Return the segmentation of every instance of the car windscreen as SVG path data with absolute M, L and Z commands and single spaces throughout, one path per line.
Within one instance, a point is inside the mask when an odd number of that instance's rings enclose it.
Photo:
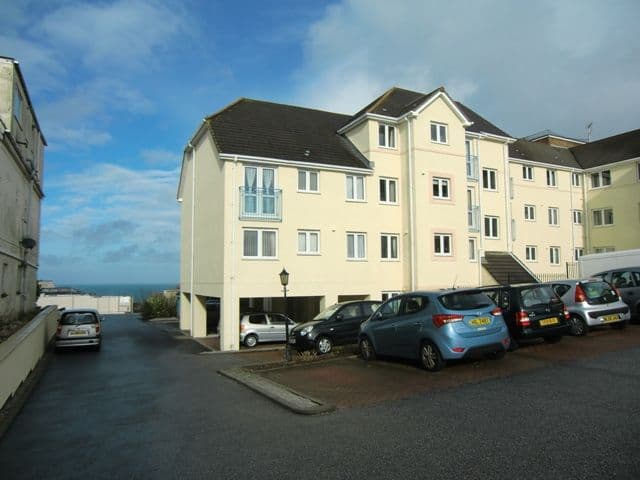
M 486 308 L 492 306 L 493 303 L 486 294 L 479 291 L 463 291 L 459 292 L 453 292 L 439 297 L 440 303 L 446 308 L 450 310 L 468 310 Z
M 335 304 L 316 315 L 313 320 L 325 320 L 331 317 L 341 306 L 340 304 Z
M 91 313 L 68 313 L 62 315 L 60 322 L 63 325 L 77 325 L 92 324 L 97 323 L 96 317 Z
M 530 308 L 559 303 L 561 302 L 550 286 L 546 285 L 539 285 L 520 289 L 520 295 L 522 302 L 523 308 Z
M 581 286 L 587 298 L 588 303 L 593 304 L 602 304 L 614 302 L 618 300 L 618 296 L 614 289 L 607 283 L 603 281 L 591 281 L 589 282 L 582 282 Z

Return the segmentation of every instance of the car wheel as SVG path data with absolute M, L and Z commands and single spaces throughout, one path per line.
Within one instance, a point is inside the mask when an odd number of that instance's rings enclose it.
M 376 353 L 374 347 L 372 343 L 368 337 L 363 337 L 360 341 L 360 353 L 363 360 L 367 361 L 371 361 L 376 359 Z
M 627 326 L 629 322 L 625 320 L 626 321 L 615 322 L 617 323 L 612 324 L 612 328 L 617 329 L 625 329 Z
M 562 338 L 562 336 L 557 335 L 555 336 L 547 336 L 543 338 L 546 343 L 548 343 L 552 344 L 560 342 Z
M 570 333 L 575 336 L 585 336 L 588 332 L 588 326 L 583 319 L 576 315 L 572 315 L 569 320 L 570 328 Z
M 258 342 L 258 339 L 256 335 L 252 334 L 249 335 L 244 338 L 244 343 L 246 347 L 252 348 L 256 346 Z
M 507 350 L 501 349 L 490 353 L 486 356 L 491 360 L 500 360 L 504 358 Z
M 329 337 L 323 336 L 316 341 L 316 350 L 318 354 L 322 355 L 331 352 L 333 345 L 332 341 Z
M 422 345 L 420 351 L 420 359 L 422 367 L 426 370 L 432 372 L 436 372 L 440 370 L 445 367 L 445 362 L 442 357 L 442 356 L 437 347 L 433 342 L 429 341 L 425 341 Z

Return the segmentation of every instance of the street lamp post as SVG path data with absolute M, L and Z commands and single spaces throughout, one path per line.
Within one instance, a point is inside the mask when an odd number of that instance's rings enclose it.
M 289 327 L 287 311 L 287 287 L 289 280 L 289 274 L 284 267 L 279 275 L 281 284 L 283 287 L 284 298 L 285 322 L 285 338 L 284 361 L 288 363 L 291 359 L 289 340 Z

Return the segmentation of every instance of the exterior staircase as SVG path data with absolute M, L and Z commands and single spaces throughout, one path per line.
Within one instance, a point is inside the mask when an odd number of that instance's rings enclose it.
M 499 284 L 503 285 L 521 283 L 538 283 L 538 279 L 512 254 L 508 252 L 492 251 L 487 251 L 484 255 L 482 262 L 483 267 L 492 275 Z

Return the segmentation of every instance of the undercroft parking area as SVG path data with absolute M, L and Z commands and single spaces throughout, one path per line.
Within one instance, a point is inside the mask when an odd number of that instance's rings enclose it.
M 624 330 L 603 329 L 590 332 L 586 337 L 565 336 L 560 343 L 552 344 L 534 342 L 522 345 L 519 349 L 506 355 L 503 360 L 471 360 L 448 364 L 445 369 L 437 373 L 428 373 L 420 369 L 417 364 L 396 359 L 383 358 L 367 363 L 355 355 L 347 355 L 353 352 L 346 348 L 345 355 L 317 361 L 297 362 L 290 367 L 256 368 L 254 373 L 302 394 L 340 408 L 367 406 L 391 400 L 398 400 L 418 394 L 450 389 L 495 378 L 511 376 L 538 369 L 565 367 L 570 369 L 575 361 L 594 358 L 610 352 L 640 347 L 640 325 L 631 325 Z M 260 361 L 277 361 L 283 352 L 270 352 L 269 357 L 263 357 Z

